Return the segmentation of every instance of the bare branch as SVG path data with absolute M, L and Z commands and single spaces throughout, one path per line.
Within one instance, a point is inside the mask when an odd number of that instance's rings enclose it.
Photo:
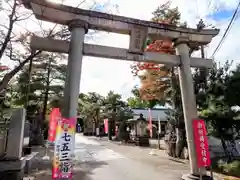
M 21 17 L 16 16 L 14 19 L 15 22 L 18 21 L 26 20 L 30 18 L 33 14 L 32 12 L 31 14 L 29 14 L 25 17 L 19 18 Z
M 17 5 L 16 0 L 14 0 L 14 2 L 13 6 L 12 11 L 9 17 L 9 25 L 8 30 L 2 45 L 0 49 L 0 59 L 1 59 L 3 55 L 5 50 L 7 47 L 8 42 L 10 41 L 11 35 L 13 28 L 14 23 L 13 19 L 16 12 L 16 9 Z
M 0 91 L 1 91 L 6 88 L 9 82 L 13 77 L 14 76 L 23 68 L 26 63 L 27 63 L 32 59 L 41 53 L 41 51 L 36 51 L 35 53 L 31 53 L 31 55 L 30 55 L 15 68 L 5 75 L 0 83 Z

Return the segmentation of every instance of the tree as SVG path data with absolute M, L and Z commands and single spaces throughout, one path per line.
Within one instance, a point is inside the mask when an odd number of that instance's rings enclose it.
M 40 51 L 34 51 L 36 52 L 29 51 L 29 49 L 25 47 L 24 46 L 28 45 L 27 38 L 32 34 L 28 31 L 16 32 L 15 28 L 16 28 L 17 24 L 30 18 L 32 14 L 25 10 L 25 11 L 21 8 L 22 6 L 20 1 L 16 0 L 8 0 L 3 4 L 5 5 L 1 12 L 3 16 L 1 17 L 3 22 L 5 21 L 4 17 L 7 18 L 8 24 L 8 26 L 4 23 L 0 25 L 0 59 L 7 58 L 7 57 L 15 63 L 17 63 L 16 67 L 5 74 L 5 76 L 1 79 L 0 84 L 0 92 L 6 88 L 10 80 L 21 70 L 23 66 L 35 57 L 41 53 Z M 23 46 L 23 49 L 19 48 L 19 46 Z
M 140 94 L 139 88 L 138 87 L 134 87 L 132 90 L 133 97 L 128 98 L 127 101 L 128 105 L 132 108 L 152 108 L 157 104 L 161 104 L 161 102 L 157 100 L 153 99 L 154 100 L 143 100 Z
M 229 78 L 226 85 L 228 87 L 225 93 L 226 97 L 226 101 L 232 106 L 240 106 L 240 65 L 236 65 L 238 66 L 233 70 L 232 70 Z
M 104 97 L 95 92 L 90 92 L 86 95 L 84 94 L 80 94 L 79 103 L 79 110 L 81 115 L 85 117 L 86 120 L 91 120 L 93 123 L 95 128 L 94 129 L 94 133 L 96 133 L 96 128 L 99 128 L 100 122 L 100 114 L 102 109 L 104 98 Z
M 176 72 L 176 68 L 158 64 L 148 63 L 137 63 L 132 66 L 132 72 L 140 78 L 141 82 L 141 86 L 139 90 L 141 98 L 148 101 L 154 101 L 158 103 L 161 102 L 161 104 L 169 104 L 173 110 L 168 113 L 169 127 L 168 131 L 169 135 L 173 134 L 177 135 L 176 149 L 176 153 L 170 153 L 175 151 L 174 143 L 172 143 L 174 139 L 172 136 L 169 136 L 169 150 L 169 156 L 175 156 L 180 157 L 182 151 L 184 147 L 186 139 L 185 134 L 185 128 L 183 116 L 183 111 L 182 106 L 180 89 L 177 71 Z M 170 1 L 158 7 L 153 13 L 152 21 L 160 23 L 165 23 L 175 25 L 181 25 L 180 20 L 180 14 L 177 8 L 170 8 Z M 151 52 L 157 52 L 169 54 L 175 54 L 175 51 L 172 45 L 172 42 L 167 40 L 157 40 L 153 42 L 148 39 L 146 51 Z M 144 71 L 140 75 L 139 71 Z M 185 22 L 182 26 L 186 26 Z
M 127 99 L 127 101 L 128 105 L 132 108 L 147 108 L 148 107 L 148 103 L 142 100 L 141 98 L 137 97 L 131 97 Z
M 14 99 L 12 103 L 18 106 L 24 106 L 27 110 L 27 119 L 31 122 L 35 121 L 35 126 L 33 134 L 34 134 L 33 140 L 35 145 L 40 143 L 38 140 L 42 131 L 44 127 L 43 126 L 46 119 L 45 116 L 49 112 L 48 105 L 52 100 L 57 98 L 60 99 L 63 95 L 63 88 L 64 82 L 66 75 L 66 65 L 60 64 L 58 63 L 62 57 L 61 55 L 52 53 L 42 53 L 39 59 L 35 60 L 31 65 L 31 73 L 29 73 L 29 67 L 25 66 L 24 68 L 17 77 L 15 83 L 13 84 L 15 93 L 13 97 Z
M 209 134 L 216 137 L 221 139 L 222 145 L 225 151 L 226 155 L 231 161 L 232 156 L 232 152 L 229 152 L 226 143 L 227 142 L 233 143 L 235 146 L 235 141 L 237 134 L 239 131 L 238 125 L 239 123 L 238 117 L 240 112 L 233 109 L 232 105 L 237 105 L 233 102 L 233 98 L 237 94 L 234 92 L 238 89 L 240 84 L 234 83 L 236 79 L 237 79 L 239 70 L 238 66 L 234 71 L 230 70 L 231 64 L 227 61 L 223 66 L 219 66 L 215 63 L 214 67 L 209 71 L 209 75 L 207 77 L 207 86 L 202 87 L 200 86 L 195 86 L 195 90 L 197 94 L 198 109 L 201 117 L 207 121 L 208 129 Z M 200 71 L 195 71 L 194 75 L 195 82 L 197 82 L 199 76 L 195 74 L 200 74 Z M 233 89 L 232 82 L 235 88 Z
M 131 118 L 132 116 L 132 112 L 126 103 L 121 99 L 121 95 L 117 94 L 112 91 L 110 91 L 106 97 L 104 97 L 95 92 L 91 92 L 87 94 L 80 93 L 79 98 L 79 112 L 84 119 L 84 122 L 87 123 L 90 121 L 92 121 L 89 123 L 93 123 L 96 128 L 99 128 L 100 123 L 103 122 L 103 118 L 108 118 L 110 122 L 109 128 L 112 133 L 114 130 L 114 125 L 116 121 L 124 121 Z M 109 132 L 109 137 L 113 135 Z M 96 130 L 94 127 L 94 132 L 95 134 Z
M 53 23 L 49 29 L 49 23 L 47 27 L 41 22 L 35 20 L 32 16 L 32 12 L 26 9 L 19 0 L 7 0 L 3 2 L 4 8 L 1 11 L 1 22 L 4 22 L 0 26 L 0 59 L 6 58 L 12 61 L 16 66 L 8 72 L 5 75 L 0 81 L 0 92 L 6 88 L 12 78 L 28 63 L 35 58 L 38 58 L 42 51 L 34 51 L 30 49 L 30 45 L 29 40 L 32 35 L 36 35 L 44 37 L 57 38 L 57 39 L 68 40 L 70 37 L 70 33 L 67 26 L 59 26 Z M 105 7 L 108 11 L 108 6 L 111 8 L 117 8 L 108 2 L 101 4 L 93 2 L 91 3 L 89 9 L 95 9 L 101 5 L 101 7 Z M 20 21 L 25 21 L 31 23 L 39 25 L 38 29 L 30 29 L 26 28 L 21 25 Z M 85 36 L 88 38 L 92 38 L 92 35 L 96 33 L 96 31 L 92 31 Z M 86 0 L 81 0 L 77 6 L 78 7 L 84 4 Z M 8 23 L 4 23 L 6 19 Z M 6 9 L 5 7 L 6 3 Z

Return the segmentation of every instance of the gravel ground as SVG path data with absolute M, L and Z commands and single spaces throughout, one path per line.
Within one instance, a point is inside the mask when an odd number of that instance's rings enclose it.
M 47 150 L 47 156 L 49 156 L 49 157 L 48 161 L 47 159 L 44 160 L 43 158 L 46 154 L 46 149 L 43 147 L 33 147 L 32 150 L 32 152 L 39 152 L 39 154 L 34 158 L 32 166 L 32 172 L 31 170 L 30 174 L 26 175 L 25 176 L 23 180 L 46 180 L 51 179 L 51 159 L 53 156 L 53 147 L 51 147 L 48 149 Z

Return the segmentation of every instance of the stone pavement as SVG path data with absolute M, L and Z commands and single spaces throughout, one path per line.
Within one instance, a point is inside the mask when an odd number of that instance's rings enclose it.
M 148 179 L 155 180 L 171 180 L 180 179 L 182 174 L 188 172 L 188 166 L 187 162 L 177 160 L 173 159 L 169 160 L 164 151 L 157 151 L 156 157 L 149 155 L 150 149 L 148 148 L 143 148 L 124 146 L 113 143 L 108 141 L 100 140 L 95 138 L 85 137 L 81 135 L 77 134 L 76 137 L 76 159 L 74 167 L 74 175 L 73 180 L 140 180 L 144 180 Z M 24 180 L 51 180 L 51 162 L 46 160 L 44 164 L 42 160 L 37 166 L 38 170 L 34 172 L 28 176 L 26 176 Z

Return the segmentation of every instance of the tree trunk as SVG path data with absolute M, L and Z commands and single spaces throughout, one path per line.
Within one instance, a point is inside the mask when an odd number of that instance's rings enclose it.
M 108 121 L 108 139 L 111 140 L 112 140 L 112 119 L 109 118 Z
M 167 127 L 167 131 L 165 137 L 165 142 L 167 149 L 167 154 L 172 157 L 176 157 L 176 138 L 175 127 L 171 124 L 169 123 Z
M 100 114 L 100 110 L 98 109 L 96 113 L 96 118 L 95 122 L 96 122 L 95 128 L 96 136 L 100 136 L 100 121 L 99 123 L 100 116 L 99 118 Z
M 175 132 L 176 138 L 175 153 L 176 157 L 180 158 L 184 148 L 186 139 L 185 134 L 185 128 L 183 112 L 181 96 L 179 84 L 177 80 L 178 79 L 178 75 L 175 74 L 174 68 L 172 68 L 172 73 L 171 71 L 172 76 L 171 83 L 172 83 L 173 93 L 172 99 L 173 103 L 173 107 L 175 111 L 175 115 L 174 113 L 176 123 Z
M 177 138 L 176 143 L 176 156 L 179 158 L 181 158 L 181 155 L 183 151 L 185 143 L 184 142 L 184 134 L 182 129 L 178 128 L 176 128 L 176 140 Z
M 43 109 L 42 114 L 42 124 L 45 120 L 46 114 L 47 109 L 48 101 L 50 86 L 50 82 L 51 66 L 51 59 L 49 59 L 49 61 L 47 69 L 47 76 L 46 83 L 46 87 L 44 95 Z

